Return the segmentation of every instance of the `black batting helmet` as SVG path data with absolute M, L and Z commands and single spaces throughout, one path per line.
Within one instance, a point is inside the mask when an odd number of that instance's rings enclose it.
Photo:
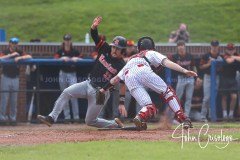
M 116 36 L 113 40 L 111 44 L 110 45 L 110 46 L 114 46 L 121 49 L 125 49 L 127 44 L 127 42 L 126 38 L 125 38 L 121 36 Z
M 152 38 L 150 37 L 146 37 L 148 36 L 144 37 L 143 37 L 138 40 L 138 42 L 137 46 L 139 51 L 146 50 L 155 50 L 155 44 Z

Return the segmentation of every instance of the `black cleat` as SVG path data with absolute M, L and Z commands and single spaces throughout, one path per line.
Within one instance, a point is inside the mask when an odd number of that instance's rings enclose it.
M 49 126 L 50 128 L 54 122 L 53 118 L 50 116 L 46 116 L 38 115 L 37 118 L 39 120 L 43 123 Z
M 143 130 L 147 130 L 147 125 L 145 121 L 144 123 L 138 115 L 133 119 L 134 124 L 135 124 L 139 131 Z
M 191 122 L 190 118 L 186 118 L 183 122 L 183 128 L 187 130 L 187 129 L 192 128 L 193 128 L 193 126 Z

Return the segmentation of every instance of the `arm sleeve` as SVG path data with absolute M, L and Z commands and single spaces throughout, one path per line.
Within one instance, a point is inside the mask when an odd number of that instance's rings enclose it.
M 91 36 L 96 46 L 97 46 L 100 41 L 100 39 L 98 35 L 98 31 L 97 28 L 95 29 L 90 28 L 92 29 L 90 30 Z
M 125 68 L 121 69 L 119 73 L 117 75 L 123 82 L 125 78 L 124 72 L 124 69 Z
M 3 57 L 4 55 L 4 53 L 0 53 L 0 57 Z
M 54 54 L 54 58 L 57 59 L 61 57 L 60 50 L 59 50 Z
M 98 52 L 99 50 L 105 43 L 105 41 L 101 40 L 99 37 L 97 27 L 96 29 L 92 29 L 91 27 L 91 36 L 94 41 L 94 42 L 96 46 Z
M 160 53 L 155 51 L 150 51 L 149 56 L 150 54 L 150 59 L 149 59 L 152 65 L 154 65 L 154 67 L 158 67 L 160 65 L 164 66 L 163 63 L 164 59 L 167 59 L 167 57 Z
M 200 65 L 203 65 L 207 63 L 208 62 L 208 58 L 207 55 L 203 55 L 203 56 L 200 61 Z

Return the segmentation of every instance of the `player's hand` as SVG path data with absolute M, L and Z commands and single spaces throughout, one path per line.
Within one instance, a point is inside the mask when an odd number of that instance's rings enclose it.
M 17 57 L 13 60 L 16 62 L 17 62 L 23 58 L 21 57 Z
M 99 91 L 103 93 L 105 93 L 105 91 L 102 87 Z
M 19 56 L 19 53 L 17 52 L 13 52 L 11 55 L 12 57 Z
M 93 21 L 91 28 L 94 29 L 96 29 L 101 22 L 102 21 L 102 17 L 101 16 L 97 16 L 99 17 L 96 17 Z
M 119 109 L 119 113 L 124 117 L 127 117 L 127 112 L 124 105 L 120 104 L 118 108 Z
M 65 56 L 64 56 L 59 59 L 64 60 L 62 61 L 66 62 L 70 61 L 70 58 Z
M 80 60 L 81 58 L 76 57 L 72 57 L 71 60 L 74 62 L 76 62 Z
M 184 70 L 184 74 L 185 74 L 190 77 L 197 77 L 198 76 L 196 72 L 188 70 Z
M 210 58 L 205 65 L 207 66 L 205 67 L 207 67 L 211 66 L 211 62 L 214 60 L 211 58 Z

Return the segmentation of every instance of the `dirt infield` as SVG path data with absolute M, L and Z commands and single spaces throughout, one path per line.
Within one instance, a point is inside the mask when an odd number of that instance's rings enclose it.
M 165 140 L 174 140 L 170 137 L 175 129 L 158 129 L 156 124 L 150 127 L 153 128 L 146 131 L 99 131 L 93 127 L 89 127 L 84 124 L 56 124 L 51 127 L 47 127 L 46 125 L 40 124 L 20 124 L 14 127 L 6 126 L 0 126 L 0 146 L 19 145 L 30 145 L 50 143 L 67 142 L 80 142 L 102 140 L 114 140 L 118 139 L 135 140 L 144 140 L 148 141 Z M 223 132 L 231 132 L 235 131 L 239 132 L 240 128 L 233 128 L 229 129 L 225 128 Z M 199 128 L 195 128 L 190 132 L 197 133 L 199 130 Z M 213 129 L 213 132 L 220 133 L 220 129 Z
M 53 127 L 48 127 L 42 124 L 32 124 L 28 125 L 23 124 L 13 127 L 1 127 L 0 134 L 0 146 L 13 145 L 21 145 L 42 144 L 46 143 L 69 142 L 81 142 L 85 141 L 106 140 L 119 139 L 142 140 L 153 140 L 166 139 L 172 131 L 171 130 L 161 131 L 140 131 L 142 132 L 136 131 L 99 131 L 95 128 L 86 126 L 85 124 L 58 124 L 51 126 Z

